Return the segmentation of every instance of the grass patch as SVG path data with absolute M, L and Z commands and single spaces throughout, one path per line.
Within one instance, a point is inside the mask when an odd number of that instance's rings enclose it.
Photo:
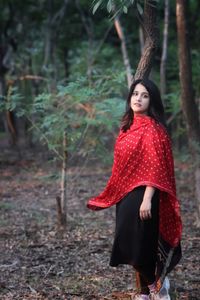
M 15 204 L 7 202 L 0 202 L 0 210 L 5 211 L 13 210 L 15 208 Z

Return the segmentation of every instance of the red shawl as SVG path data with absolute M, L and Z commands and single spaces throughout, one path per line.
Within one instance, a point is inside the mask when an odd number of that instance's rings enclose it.
M 116 141 L 114 152 L 114 160 L 112 170 L 112 174 L 103 192 L 96 197 L 89 200 L 87 206 L 89 209 L 96 210 L 107 208 L 117 203 L 128 193 L 136 187 L 143 185 L 157 187 L 160 191 L 159 222 L 159 228 L 160 236 L 172 247 L 177 246 L 180 241 L 182 228 L 180 214 L 179 203 L 176 194 L 174 171 L 174 166 L 170 139 L 164 127 L 149 116 L 144 115 L 134 116 L 134 121 L 130 128 L 126 132 L 120 131 Z

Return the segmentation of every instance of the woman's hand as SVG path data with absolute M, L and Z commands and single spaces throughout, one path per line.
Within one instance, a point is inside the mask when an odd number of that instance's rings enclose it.
M 143 201 L 140 207 L 140 212 L 139 210 L 141 220 L 143 220 L 150 219 L 151 217 L 151 200 L 154 194 L 155 190 L 155 188 L 151 186 L 146 186 L 145 192 L 143 197 Z
M 151 199 L 144 199 L 140 207 L 140 212 L 139 210 L 140 215 L 140 219 L 143 220 L 150 219 L 151 217 Z

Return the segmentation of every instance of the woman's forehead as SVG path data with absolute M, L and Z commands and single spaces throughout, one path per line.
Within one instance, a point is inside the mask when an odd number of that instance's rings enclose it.
M 147 88 L 146 90 L 145 86 L 140 83 L 139 83 L 135 86 L 134 91 L 143 92 L 144 92 L 148 93 Z

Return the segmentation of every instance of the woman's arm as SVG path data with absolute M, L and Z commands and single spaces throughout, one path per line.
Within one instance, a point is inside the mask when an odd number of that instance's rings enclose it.
M 154 187 L 150 186 L 146 186 L 145 192 L 144 194 L 142 203 L 140 207 L 140 212 L 139 210 L 141 220 L 143 220 L 151 218 L 151 201 L 156 189 Z

